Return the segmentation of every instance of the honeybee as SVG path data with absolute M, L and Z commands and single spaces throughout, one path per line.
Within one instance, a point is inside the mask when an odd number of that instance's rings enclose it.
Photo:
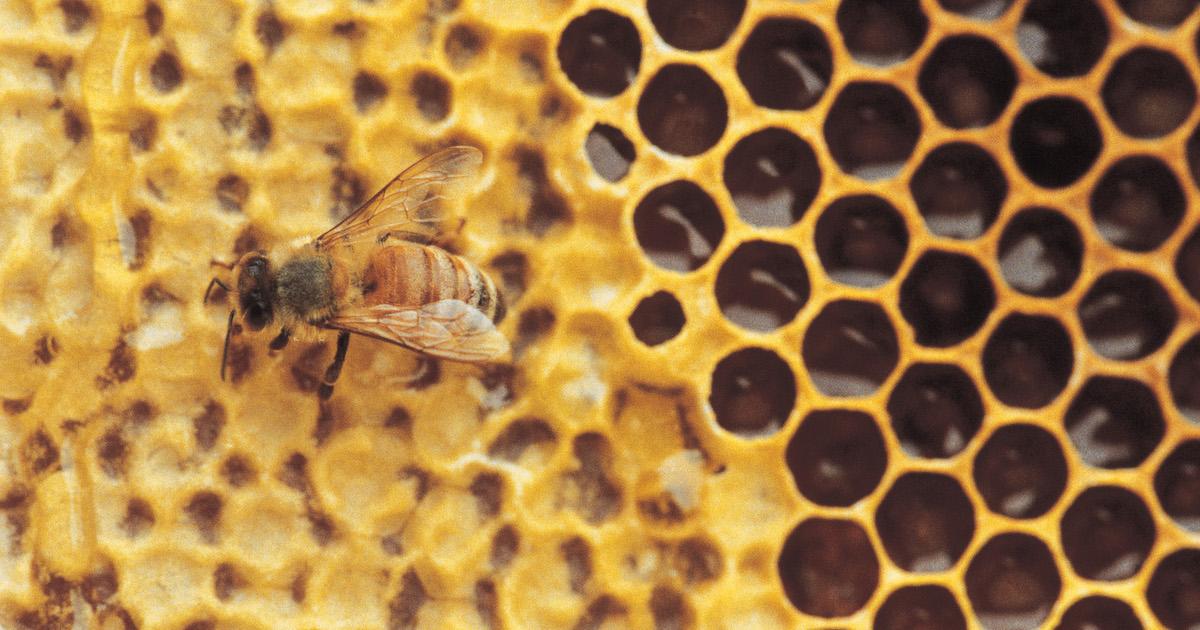
M 493 280 L 473 263 L 438 246 L 447 219 L 445 205 L 454 182 L 472 177 L 483 158 L 474 147 L 456 146 L 431 154 L 403 171 L 351 214 L 308 244 L 246 253 L 233 265 L 236 305 L 229 314 L 221 363 L 221 377 L 224 381 L 231 336 L 240 332 L 236 317 L 252 332 L 278 327 L 279 332 L 269 345 L 272 350 L 282 350 L 293 336 L 312 338 L 324 330 L 338 330 L 335 355 L 317 392 L 322 400 L 330 397 L 345 360 L 351 332 L 389 342 L 428 356 L 464 362 L 483 363 L 502 359 L 509 351 L 509 342 L 496 328 L 507 308 Z M 205 303 L 214 285 L 230 291 L 230 285 L 214 277 L 205 292 Z

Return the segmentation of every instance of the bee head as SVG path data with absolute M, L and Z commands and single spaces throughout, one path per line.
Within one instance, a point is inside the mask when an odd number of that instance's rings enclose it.
M 237 290 L 240 310 L 244 321 L 250 330 L 257 331 L 269 325 L 273 318 L 272 301 L 274 290 L 274 278 L 271 272 L 269 261 L 262 252 L 249 252 L 237 263 Z

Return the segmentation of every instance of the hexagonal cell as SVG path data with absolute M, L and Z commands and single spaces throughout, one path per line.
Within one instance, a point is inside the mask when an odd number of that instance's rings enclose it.
M 899 349 L 893 326 L 884 311 L 874 303 L 850 300 L 840 300 L 827 305 L 809 325 L 802 346 L 802 355 L 811 379 L 818 390 L 828 396 L 842 397 L 865 396 L 873 394 L 892 372 L 899 358 Z
M 1156 567 L 1146 589 L 1146 598 L 1152 611 L 1160 622 L 1170 629 L 1191 629 L 1200 624 L 1200 608 L 1194 604 L 1200 599 L 1200 549 L 1184 548 L 1167 555 Z
M 724 182 L 742 219 L 757 227 L 786 227 L 799 220 L 817 195 L 821 182 L 821 173 L 815 152 L 808 143 L 786 129 L 771 127 L 745 136 L 731 149 L 724 161 Z
M 1050 551 L 1042 541 L 1027 534 L 1006 533 L 995 536 L 977 551 L 966 571 L 965 578 L 968 598 L 982 627 L 989 630 L 1007 630 L 1037 626 L 1046 618 L 1061 592 L 1062 583 Z
M 1139 138 L 1153 138 L 1165 135 L 1176 129 L 1190 114 L 1196 103 L 1196 87 L 1182 63 L 1168 51 L 1142 46 L 1124 54 L 1113 64 L 1101 90 L 1102 99 L 1109 115 L 1120 130 L 1128 135 Z
M 974 484 L 991 512 L 1018 519 L 1038 518 L 1052 508 L 1065 489 L 1068 474 L 1065 460 L 1057 439 L 1047 431 L 1037 426 L 1028 424 L 1012 424 L 997 429 L 976 455 L 973 468 Z
M 1130 606 L 1122 601 L 1103 596 L 1096 595 L 1083 598 L 1071 605 L 1062 616 L 1057 630 L 1142 630 L 1143 626 Z
M 719 307 L 727 319 L 744 328 L 759 332 L 767 332 L 785 325 L 791 321 L 808 300 L 810 286 L 803 262 L 798 252 L 790 245 L 757 240 L 742 243 L 722 265 L 716 279 L 715 292 Z
M 601 97 L 611 97 L 620 94 L 634 81 L 640 66 L 642 48 L 640 36 L 630 18 L 602 9 L 596 9 L 573 19 L 562 32 L 557 49 L 557 54 L 560 65 L 570 81 L 586 95 Z
M 827 89 L 833 70 L 832 54 L 823 32 L 811 23 L 799 19 L 769 18 L 758 23 L 739 50 L 736 67 L 739 78 L 756 105 L 772 109 L 803 110 L 815 105 Z
M 996 303 L 995 293 L 987 273 L 973 258 L 960 254 L 931 250 L 921 255 L 901 284 L 899 304 L 902 315 L 913 329 L 917 343 L 932 347 L 948 347 L 959 344 L 975 334 L 986 320 Z
M 1006 317 L 993 331 L 981 355 L 985 379 L 993 393 L 1001 402 L 1011 406 L 1032 409 L 1040 408 L 1050 403 L 1065 387 L 1074 365 L 1074 354 L 1069 336 L 1060 323 L 1051 317 L 1020 314 L 1013 314 Z
M 1191 440 L 1180 443 L 1165 459 L 1154 476 L 1154 489 L 1163 510 L 1174 522 L 1184 529 L 1194 532 L 1200 532 L 1200 440 Z
M 890 84 L 860 81 L 847 84 L 837 96 L 824 122 L 823 130 L 829 152 L 843 171 L 865 180 L 878 180 L 890 178 L 899 173 L 911 155 L 921 130 L 921 125 L 915 109 L 904 94 Z
M 891 593 L 879 608 L 875 616 L 873 630 L 967 630 L 966 620 L 952 593 L 943 586 L 930 584 L 902 587 Z
M 907 229 L 899 213 L 887 200 L 873 195 L 854 195 L 836 200 L 820 214 L 816 225 L 814 240 L 818 255 L 829 277 L 844 284 L 863 287 L 874 287 L 885 283 L 893 277 L 905 257 L 909 239 Z
M 1012 4 L 1012 0 L 938 0 L 938 4 L 945 10 L 979 20 L 992 20 L 1001 16 L 1008 8 Z
M 1200 303 L 1200 228 L 1197 228 L 1185 241 L 1181 247 L 1175 261 L 1175 272 L 1180 282 L 1193 299 Z
M 1170 335 L 1177 321 L 1176 311 L 1170 298 L 1162 287 L 1153 278 L 1132 270 L 1119 270 L 1107 273 L 1099 278 L 1085 294 L 1078 307 L 1078 315 L 1086 337 L 1092 349 L 1101 355 L 1116 360 L 1134 360 L 1142 358 L 1158 350 Z
M 1141 464 L 1157 446 L 1164 434 L 1165 424 L 1158 402 L 1150 389 L 1142 382 L 1114 376 L 1096 376 L 1089 379 L 1077 394 L 1065 413 L 1064 422 L 1071 441 L 1083 461 L 1095 467 L 1112 469 L 1135 467 Z
M 813 518 L 800 523 L 787 537 L 777 563 L 777 567 L 784 590 L 792 604 L 803 613 L 826 618 L 847 616 L 862 608 L 874 593 L 879 581 L 879 565 L 866 532 L 855 521 Z
M 1050 96 L 1026 103 L 1014 119 L 1009 138 L 1010 150 L 1021 171 L 1034 183 L 1045 188 L 1060 188 L 1068 186 L 1079 180 L 1093 165 L 1102 147 L 1102 140 L 1098 126 L 1088 108 L 1076 99 L 1063 96 Z
M 1070 220 L 1057 210 L 1043 207 L 1034 207 L 1022 210 L 1009 221 L 1000 238 L 998 256 L 1001 273 L 1009 285 L 1022 293 L 1037 297 L 1056 297 L 1063 294 L 1073 286 L 1081 271 L 1084 246 L 1080 232 Z
M 869 415 L 860 411 L 834 409 L 813 411 L 804 419 L 788 444 L 786 452 L 786 461 L 798 489 L 806 499 L 822 505 L 843 507 L 852 505 L 872 492 L 877 486 L 887 466 L 887 449 L 876 423 Z
M 1156 538 L 1155 526 L 1149 511 L 1139 497 L 1129 490 L 1115 486 L 1097 486 L 1086 490 L 1076 497 L 1064 514 L 1060 523 L 1060 532 L 1064 553 L 1076 573 L 1086 579 L 1105 581 L 1123 580 L 1135 575 L 1147 558 Z
M 707 50 L 719 47 L 726 42 L 739 23 L 746 6 L 746 0 L 648 0 L 646 4 L 647 12 L 655 28 L 666 43 L 676 48 L 691 51 Z
M 974 511 L 968 498 L 954 478 L 937 473 L 906 473 L 895 482 L 877 509 L 875 517 L 876 529 L 886 551 L 895 564 L 906 571 L 921 573 L 945 571 L 953 567 L 964 552 L 974 533 Z
M 641 300 L 629 317 L 628 322 L 637 338 L 646 345 L 653 346 L 666 342 L 678 335 L 687 320 L 679 302 L 670 292 L 659 291 Z
M 595 172 L 601 177 L 610 182 L 617 182 L 626 176 L 636 156 L 636 148 L 619 128 L 598 122 L 588 134 L 584 146 L 586 155 Z
M 1180 413 L 1193 422 L 1200 423 L 1200 334 L 1193 337 L 1179 348 L 1171 363 L 1168 374 L 1168 382 L 1173 402 Z
M 990 40 L 970 35 L 945 37 L 924 61 L 917 82 L 920 92 L 943 124 L 957 129 L 987 126 L 997 119 L 1009 103 L 1016 85 L 1016 73 L 1007 56 Z
M 637 115 L 640 127 L 648 140 L 661 149 L 669 153 L 685 156 L 699 155 L 713 146 L 724 133 L 728 120 L 727 102 L 721 89 L 705 71 L 698 66 L 683 64 L 669 64 L 660 69 L 645 86 L 637 105 Z
M 922 43 L 928 30 L 929 22 L 916 0 L 846 0 L 839 5 L 836 16 L 838 27 L 844 41 L 852 56 L 860 62 L 882 66 L 898 63 L 910 57 Z
M 1179 26 L 1195 9 L 1200 2 L 1196 0 L 1117 0 L 1119 6 L 1130 18 L 1144 24 L 1161 29 L 1170 29 Z
M 686 180 L 678 180 L 658 187 L 649 192 L 636 207 L 633 218 L 634 229 L 639 243 L 649 258 L 658 266 L 668 270 L 684 272 L 698 269 L 707 261 L 723 237 L 725 229 L 723 220 L 712 198 L 696 184 Z
M 1113 245 L 1134 251 L 1143 252 L 1155 249 L 1169 238 L 1179 224 L 1186 209 L 1186 201 L 1180 183 L 1171 170 L 1158 158 L 1142 155 L 1122 159 L 1107 169 L 1096 184 L 1090 197 L 1091 215 L 1101 235 Z
M 949 458 L 961 452 L 977 432 L 982 422 L 984 412 L 981 398 L 969 376 L 955 365 L 917 363 L 908 368 L 893 389 L 887 405 L 892 428 L 903 449 L 912 456 L 930 458 Z
M 1095 65 L 1108 45 L 1110 31 L 1103 13 L 1092 0 L 1033 0 L 1027 5 L 1017 29 L 1017 42 L 1022 55 L 1044 73 L 1054 77 L 1067 77 L 1084 75 Z
M 783 426 L 795 405 L 797 391 L 793 372 L 781 358 L 770 350 L 752 347 L 738 350 L 724 357 L 717 365 L 712 374 L 709 402 L 715 414 L 717 423 L 726 430 L 744 437 L 757 437 L 773 433 Z
M 1003 172 L 989 153 L 976 145 L 964 142 L 954 142 L 939 147 L 928 154 L 911 178 L 909 188 L 928 229 L 939 236 L 960 239 L 971 239 L 982 235 L 993 223 L 1008 192 L 1008 185 Z

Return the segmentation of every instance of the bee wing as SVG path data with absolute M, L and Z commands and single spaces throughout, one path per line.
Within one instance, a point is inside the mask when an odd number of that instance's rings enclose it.
M 437 236 L 446 217 L 445 201 L 451 184 L 471 177 L 482 162 L 482 155 L 478 149 L 468 146 L 454 146 L 425 157 L 404 170 L 355 211 L 316 239 L 317 249 L 327 250 L 336 245 L 351 245 L 365 241 L 381 242 L 391 235 L 422 243 L 428 243 Z
M 460 300 L 442 300 L 419 307 L 405 307 L 389 304 L 381 304 L 354 308 L 339 313 L 323 324 L 327 327 L 349 331 L 396 344 L 431 356 L 465 362 L 484 362 L 500 359 L 509 352 L 509 342 L 488 317 L 477 309 Z

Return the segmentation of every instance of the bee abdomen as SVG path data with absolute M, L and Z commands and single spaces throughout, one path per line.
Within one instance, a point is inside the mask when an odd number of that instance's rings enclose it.
M 456 284 L 459 290 L 456 297 L 475 307 L 495 322 L 499 322 L 503 318 L 505 311 L 504 304 L 494 283 L 488 275 L 468 260 L 448 254 L 444 254 L 452 259 L 458 272 L 458 280 Z

